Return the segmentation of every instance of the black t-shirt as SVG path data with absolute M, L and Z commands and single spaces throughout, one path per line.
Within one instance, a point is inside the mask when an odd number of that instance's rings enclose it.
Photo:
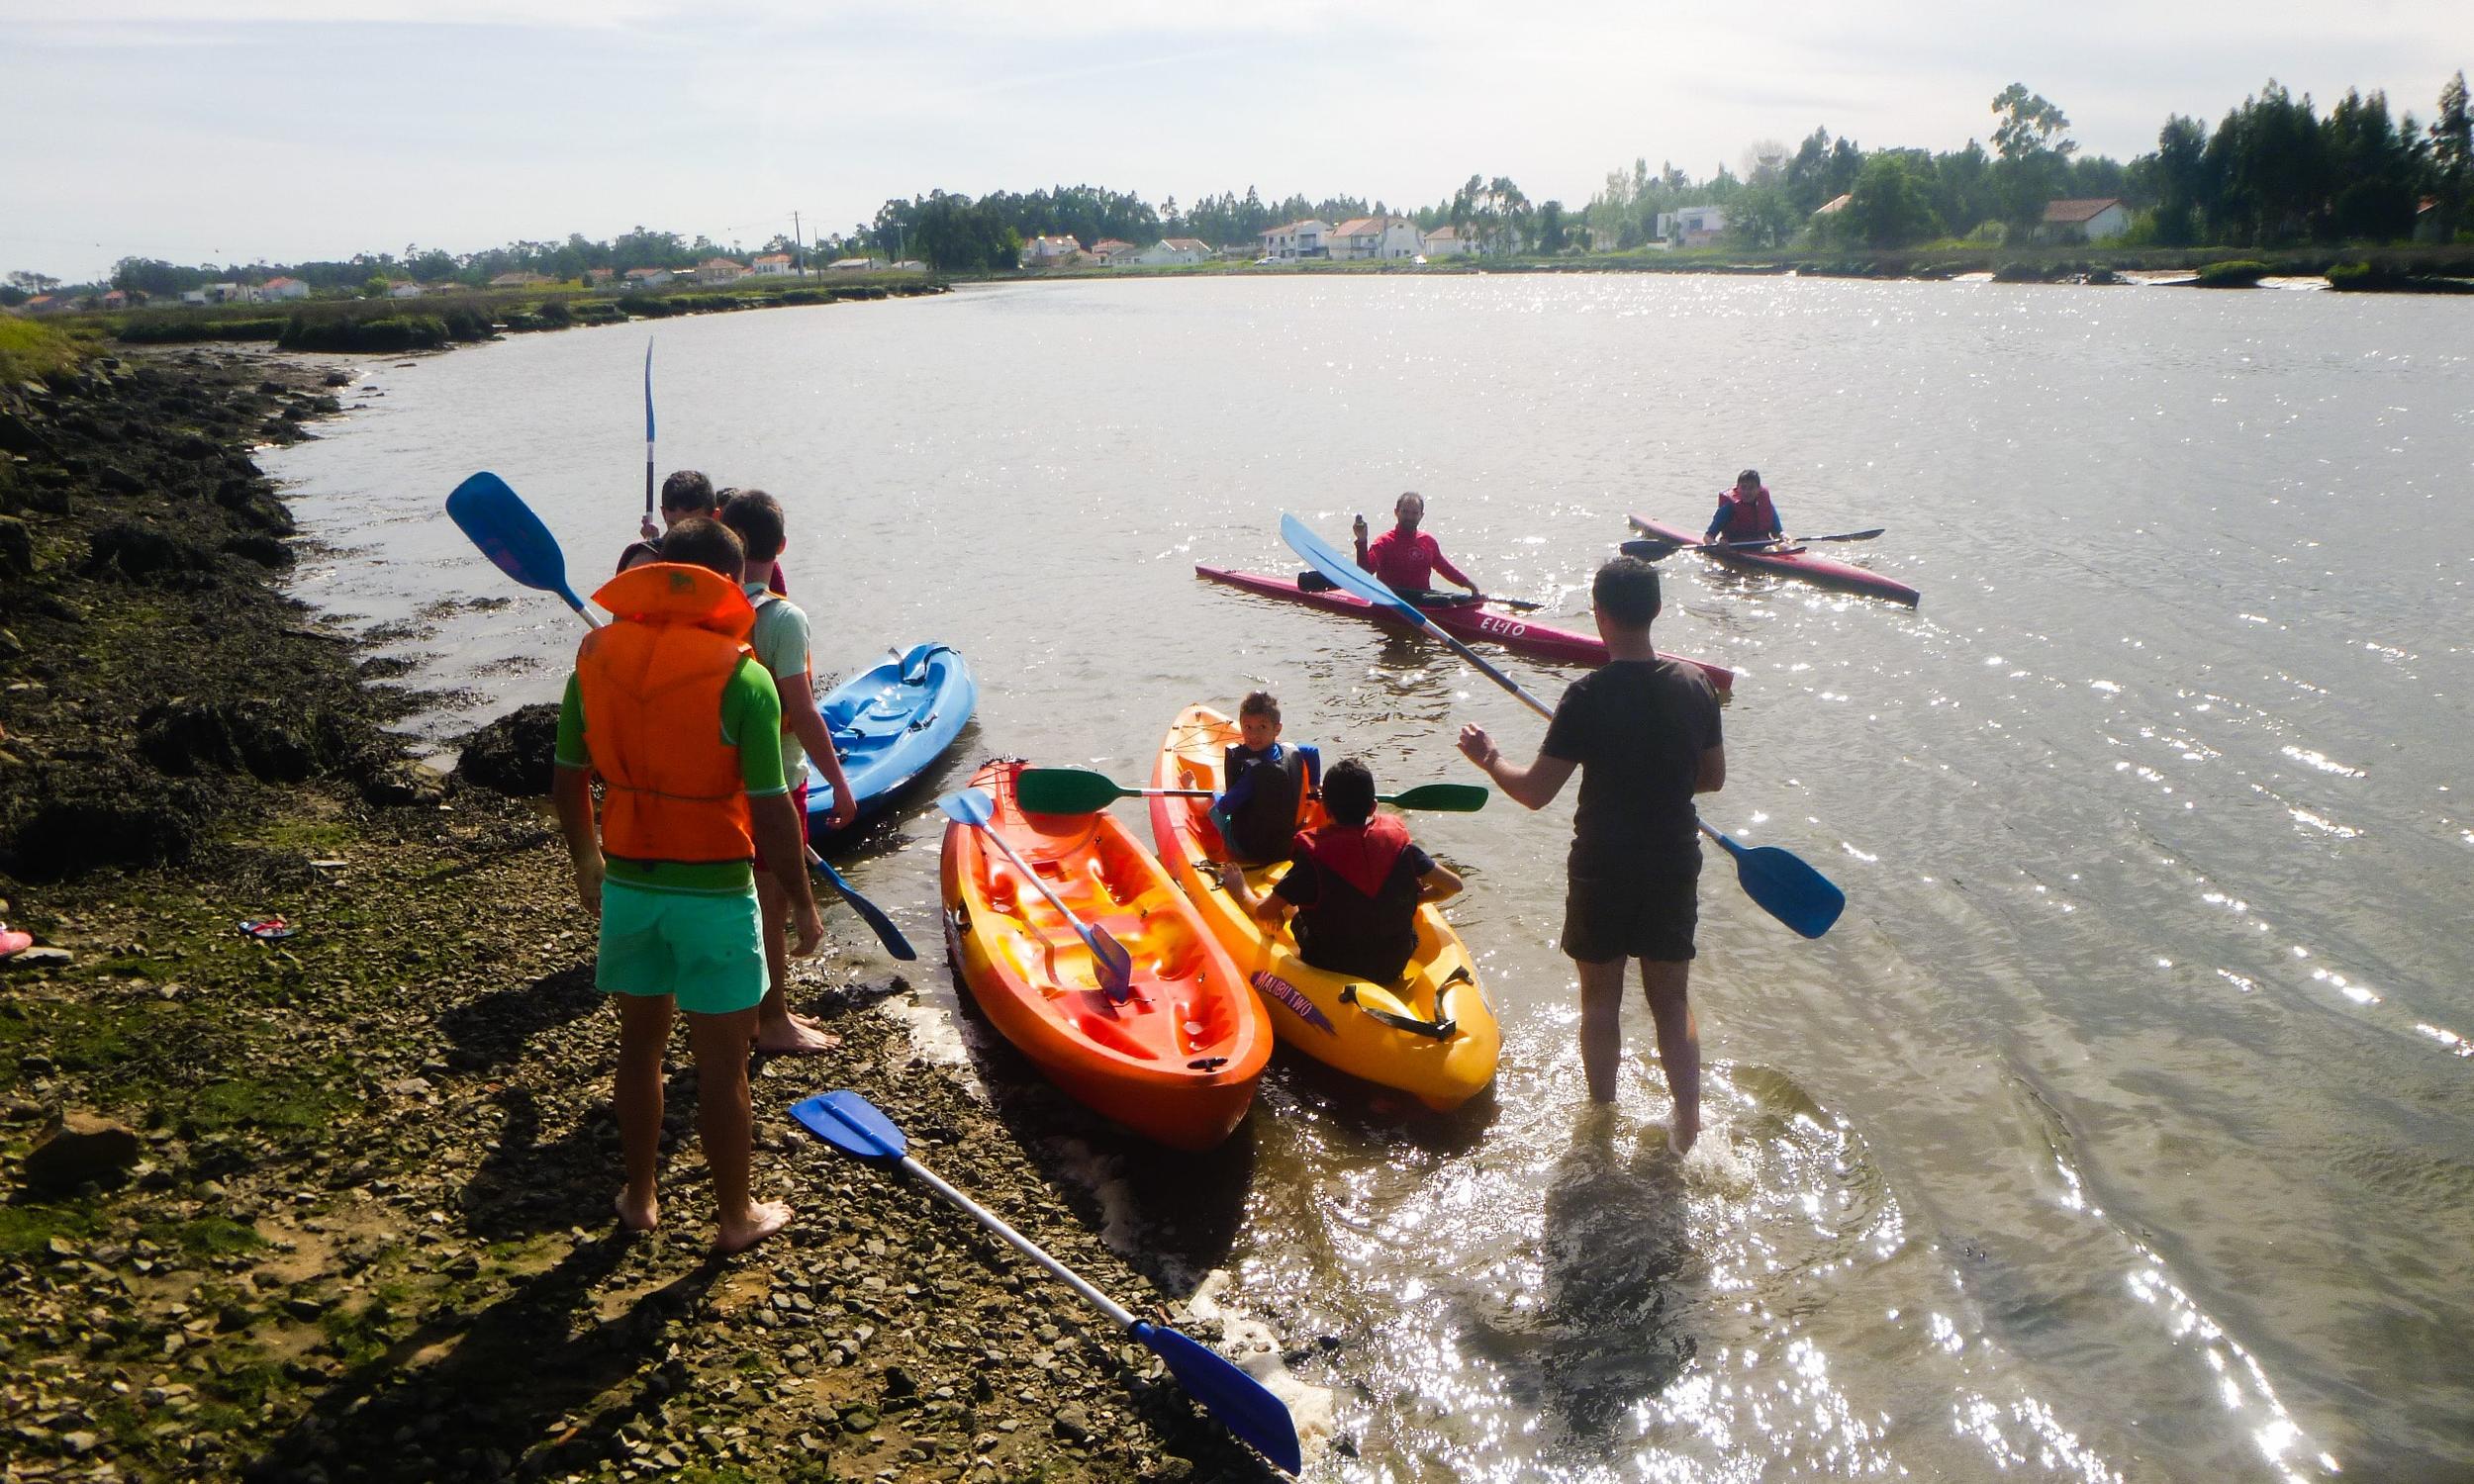
M 1272 891 L 1299 908 L 1294 926 L 1301 956 L 1312 966 L 1388 985 L 1399 977 L 1415 950 L 1415 919 L 1422 880 L 1435 867 L 1432 858 L 1412 842 L 1401 849 L 1376 894 L 1370 897 L 1299 851 Z
M 1582 772 L 1569 869 L 1575 879 L 1694 871 L 1698 861 L 1693 793 L 1702 753 L 1721 744 L 1720 710 L 1715 691 L 1699 668 L 1672 660 L 1611 662 L 1570 686 L 1555 711 L 1543 748 L 1545 755 L 1578 764 Z

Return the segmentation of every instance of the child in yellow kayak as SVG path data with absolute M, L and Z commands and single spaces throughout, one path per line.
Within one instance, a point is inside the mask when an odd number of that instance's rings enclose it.
M 1310 744 L 1283 744 L 1280 740 L 1283 723 L 1278 698 L 1260 689 L 1244 696 L 1239 713 L 1240 744 L 1226 749 L 1221 793 L 1213 801 L 1208 815 L 1220 833 L 1230 859 L 1249 865 L 1266 865 L 1286 859 L 1300 818 L 1302 801 L 1321 782 L 1320 750 Z
M 1367 766 L 1353 759 L 1336 764 L 1322 782 L 1322 802 L 1330 823 L 1294 834 L 1289 868 L 1267 896 L 1253 893 L 1240 865 L 1223 865 L 1221 882 L 1238 904 L 1268 925 L 1278 926 L 1293 909 L 1300 956 L 1312 967 L 1388 985 L 1399 979 L 1416 949 L 1416 911 L 1422 903 L 1443 901 L 1462 890 L 1462 879 L 1413 843 L 1399 816 L 1376 812 L 1376 785 Z

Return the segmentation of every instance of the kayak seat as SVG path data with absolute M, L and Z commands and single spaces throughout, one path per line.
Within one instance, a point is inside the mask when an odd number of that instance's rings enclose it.
M 1072 1017 L 1076 1029 L 1092 1043 L 1129 1058 L 1145 1061 L 1159 1061 L 1160 1054 L 1135 1037 L 1117 1020 L 1091 1010 L 1083 1010 Z

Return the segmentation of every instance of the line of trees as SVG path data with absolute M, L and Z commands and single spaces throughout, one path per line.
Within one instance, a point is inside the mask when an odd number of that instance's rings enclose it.
M 1582 213 L 1593 234 L 1619 248 L 1652 241 L 1660 215 L 1692 206 L 1721 207 L 1732 246 L 1767 250 L 1799 241 L 1888 249 L 1954 237 L 1978 245 L 2032 240 L 2051 200 L 2119 197 L 2137 216 L 2125 245 L 2283 245 L 2401 241 L 2417 234 L 2424 201 L 2433 202 L 2428 235 L 2449 242 L 2469 225 L 2474 153 L 2464 73 L 2444 86 L 2431 124 L 2393 114 L 2385 93 L 2350 90 L 2325 114 L 2275 81 L 2229 112 L 2213 132 L 2199 120 L 2172 115 L 2160 130 L 2156 149 L 2126 162 L 2081 153 L 2062 108 L 2016 82 L 1992 99 L 1991 150 L 1974 139 L 1955 151 L 1862 147 L 1820 128 L 1792 148 L 1770 139 L 1746 149 L 1740 174 L 1722 165 L 1709 180 L 1694 180 L 1668 163 L 1653 174 L 1644 159 L 1610 176 Z

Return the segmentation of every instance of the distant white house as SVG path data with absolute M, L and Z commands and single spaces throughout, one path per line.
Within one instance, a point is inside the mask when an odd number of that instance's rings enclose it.
M 203 303 L 217 305 L 235 303 L 255 302 L 262 297 L 258 286 L 238 284 L 232 281 L 205 285 L 200 292 Z
M 1723 209 L 1707 206 L 1681 208 L 1675 211 L 1657 214 L 1655 222 L 1655 235 L 1677 247 L 1693 247 L 1710 245 L 1718 241 L 1725 232 L 1726 221 Z
M 1191 265 L 1211 260 L 1214 255 L 1208 244 L 1191 237 L 1165 238 L 1133 254 L 1126 260 L 1146 266 Z
M 1130 261 L 1138 250 L 1133 243 L 1112 237 L 1099 239 L 1089 249 L 1090 255 L 1101 265 L 1120 265 Z
M 583 276 L 587 285 L 598 291 L 607 292 L 615 288 L 617 275 L 615 269 L 608 267 L 596 267 L 586 269 Z
M 387 290 L 388 297 L 396 299 L 411 299 L 423 297 L 426 291 L 421 284 L 411 281 L 390 281 Z
M 547 276 L 527 270 L 514 270 L 494 276 L 488 286 L 494 288 L 523 288 L 547 285 L 556 281 Z
M 2121 235 L 2130 226 L 2130 213 L 2119 198 L 2051 200 L 2046 207 L 2041 224 L 2042 233 L 2051 241 L 2100 241 Z
M 261 296 L 268 301 L 288 301 L 304 299 L 310 296 L 310 286 L 304 282 L 287 276 L 281 276 L 268 280 L 261 288 Z
M 1333 229 L 1328 237 L 1328 255 L 1336 259 L 1402 259 L 1415 257 L 1424 250 L 1423 235 L 1412 221 L 1394 216 L 1379 216 L 1353 219 Z
M 1082 252 L 1080 241 L 1070 235 L 1036 235 L 1024 242 L 1019 255 L 1019 265 L 1025 268 L 1043 268 L 1059 266 L 1071 261 Z
M 1288 260 L 1325 257 L 1328 253 L 1328 238 L 1332 230 L 1331 225 L 1316 219 L 1307 219 L 1279 226 L 1260 233 L 1261 256 L 1285 261 Z
M 868 272 L 879 268 L 883 265 L 877 260 L 867 256 L 853 256 L 834 260 L 827 265 L 827 270 L 834 272 Z
M 1475 242 L 1457 228 L 1448 224 L 1422 234 L 1422 250 L 1428 258 L 1471 255 L 1476 255 L 1479 249 Z
M 761 255 L 755 258 L 750 272 L 755 276 L 789 276 L 794 273 L 795 261 L 792 255 L 787 253 Z
M 639 267 L 627 270 L 624 276 L 627 289 L 648 289 L 662 287 L 674 281 L 674 275 L 670 270 L 657 267 Z
M 701 262 L 696 273 L 700 284 L 714 285 L 733 283 L 747 274 L 746 268 L 735 260 L 721 257 L 714 257 Z

